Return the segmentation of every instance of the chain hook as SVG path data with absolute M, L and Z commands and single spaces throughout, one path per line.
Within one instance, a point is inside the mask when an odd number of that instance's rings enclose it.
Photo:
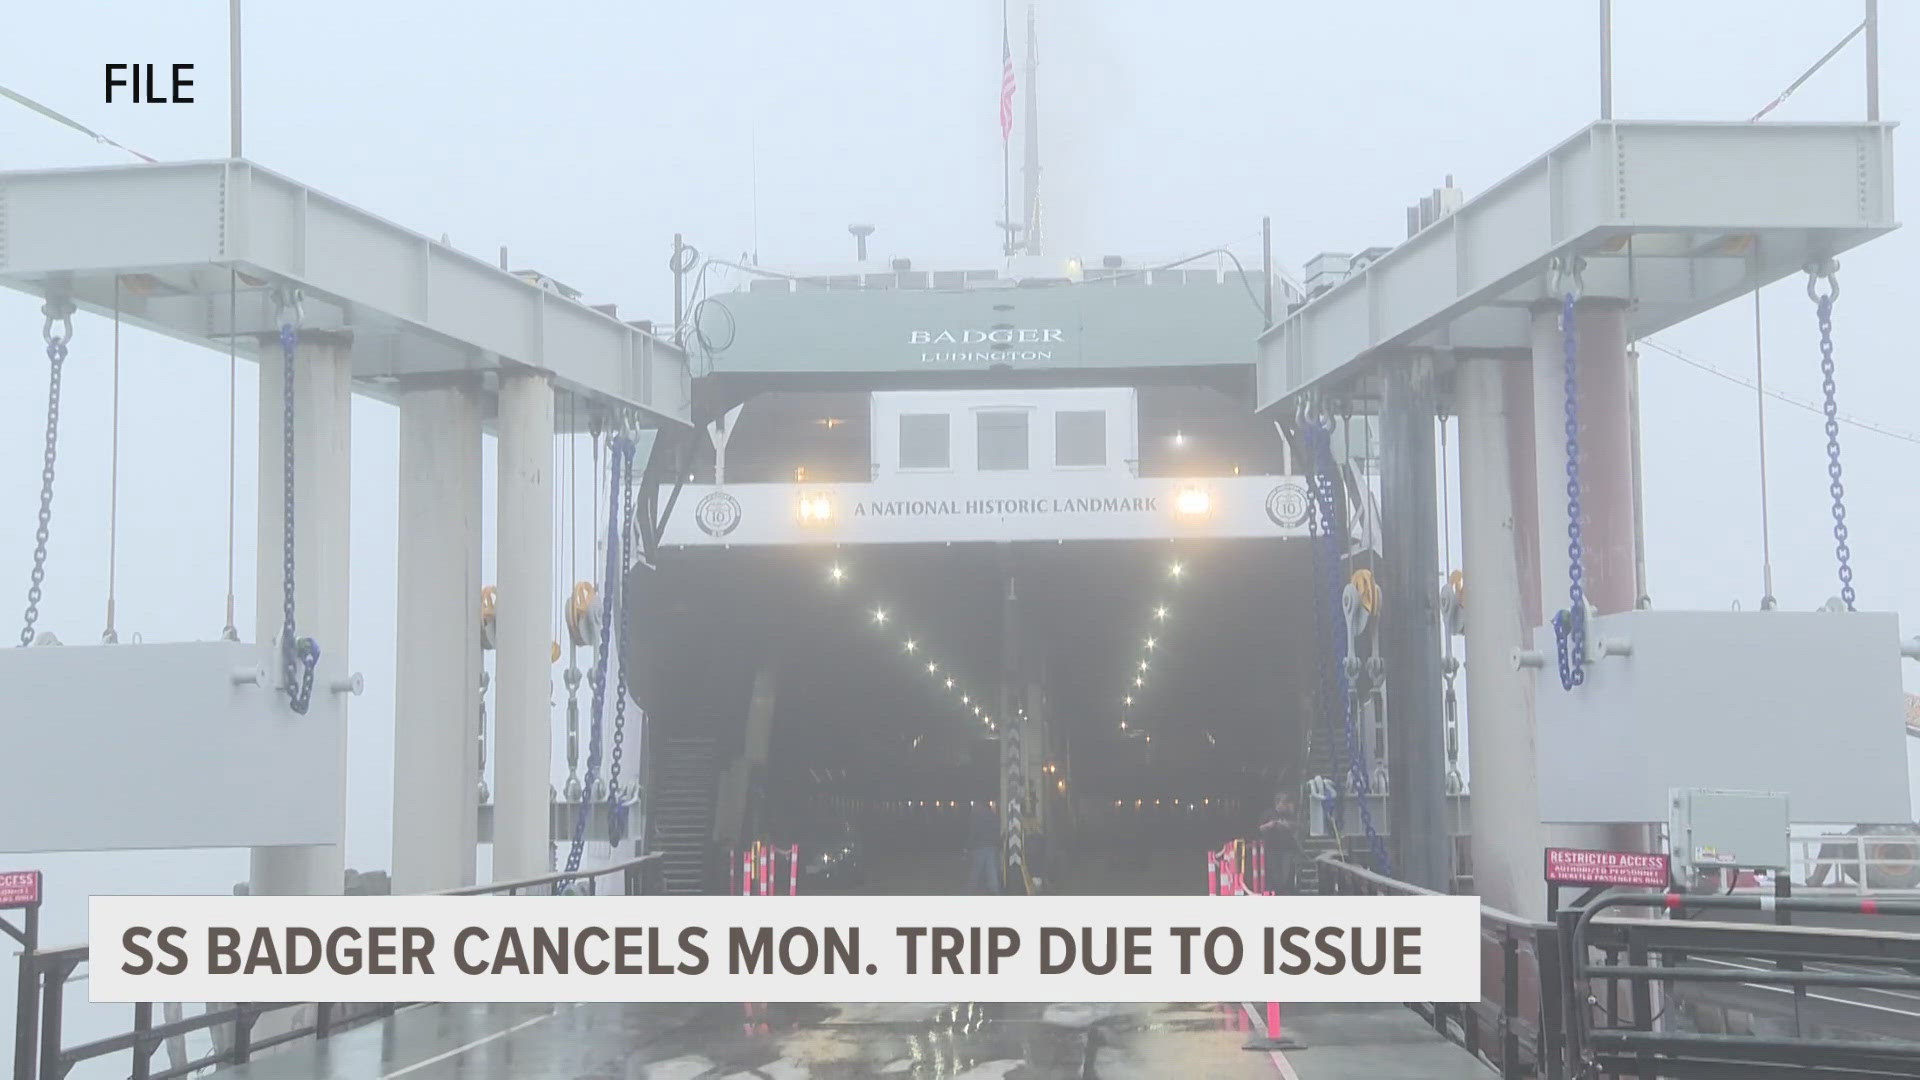
M 1556 297 L 1572 296 L 1576 300 L 1583 296 L 1586 261 L 1583 257 L 1571 255 L 1553 257 L 1550 263 L 1551 289 Z
M 1817 304 L 1824 302 L 1830 304 L 1838 299 L 1839 289 L 1837 274 L 1840 263 L 1829 257 L 1809 261 L 1804 268 L 1807 275 L 1807 294 L 1810 300 Z M 1819 292 L 1817 286 L 1824 280 L 1828 290 L 1823 294 Z
M 72 317 L 76 310 L 75 305 L 70 298 L 64 295 L 50 295 L 41 308 L 44 317 L 43 330 L 43 340 L 50 346 L 57 342 L 64 345 L 73 339 Z M 56 322 L 61 323 L 61 331 L 56 335 L 54 328 Z

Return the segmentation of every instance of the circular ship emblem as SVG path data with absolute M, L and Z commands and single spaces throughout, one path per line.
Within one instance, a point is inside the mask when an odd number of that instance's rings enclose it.
M 732 533 L 741 521 L 742 509 L 739 501 L 726 492 L 716 491 L 705 496 L 695 507 L 695 520 L 699 528 L 709 536 L 719 538 Z
M 1265 511 L 1270 520 L 1279 527 L 1288 529 L 1297 528 L 1306 522 L 1308 511 L 1308 495 L 1304 484 L 1289 480 L 1274 487 L 1268 494 L 1265 501 Z

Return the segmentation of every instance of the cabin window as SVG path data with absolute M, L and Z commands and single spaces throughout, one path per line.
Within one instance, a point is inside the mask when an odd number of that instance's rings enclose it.
M 1107 461 L 1106 412 L 1102 410 L 1074 410 L 1055 413 L 1055 465 L 1062 467 L 1106 466 Z
M 905 469 L 950 469 L 950 417 L 944 413 L 924 414 L 902 414 L 899 418 L 899 467 Z
M 983 471 L 1026 470 L 1029 466 L 1029 419 L 1027 411 L 982 411 L 977 414 L 977 468 Z

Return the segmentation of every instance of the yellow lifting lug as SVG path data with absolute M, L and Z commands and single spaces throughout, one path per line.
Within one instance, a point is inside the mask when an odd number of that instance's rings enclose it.
M 480 594 L 480 616 L 481 636 L 483 649 L 493 649 L 495 642 L 496 593 L 496 586 L 489 585 L 482 588 Z

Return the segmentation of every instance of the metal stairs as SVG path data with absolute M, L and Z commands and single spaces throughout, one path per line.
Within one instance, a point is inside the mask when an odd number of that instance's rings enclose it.
M 660 883 L 665 894 L 699 894 L 705 892 L 713 825 L 715 796 L 719 762 L 715 741 L 711 737 L 672 736 L 665 739 L 652 765 L 648 819 L 651 836 L 648 850 L 663 854 Z

